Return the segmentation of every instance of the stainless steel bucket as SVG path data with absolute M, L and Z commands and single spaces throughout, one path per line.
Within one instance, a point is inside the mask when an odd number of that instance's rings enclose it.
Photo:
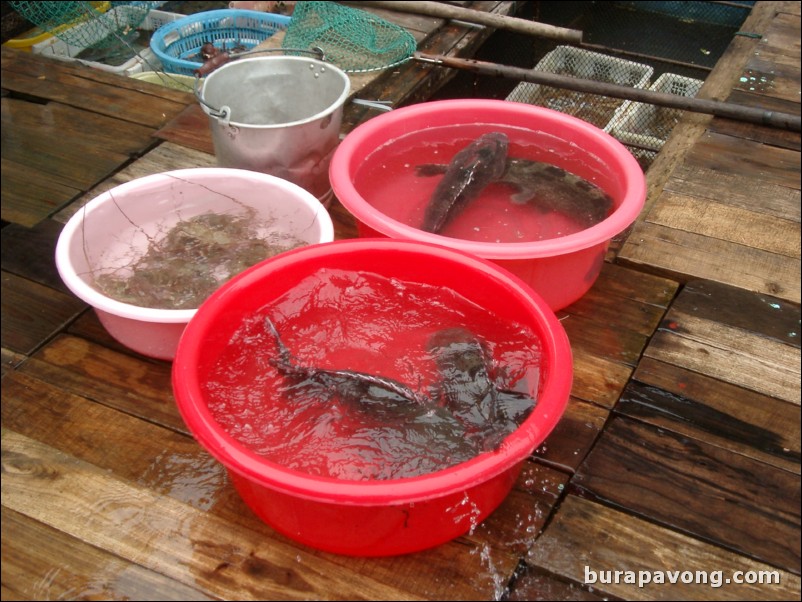
M 344 72 L 335 66 L 316 59 L 293 56 L 268 56 L 237 59 L 225 64 L 206 77 L 198 96 L 202 108 L 209 115 L 211 132 L 217 161 L 220 166 L 245 169 L 271 174 L 299 185 L 327 204 L 332 195 L 328 175 L 329 160 L 338 143 L 344 104 L 350 92 L 350 80 Z

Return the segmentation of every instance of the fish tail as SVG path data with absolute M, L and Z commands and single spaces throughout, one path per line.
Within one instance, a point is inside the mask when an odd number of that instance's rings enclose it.
M 275 326 L 269 317 L 265 317 L 265 325 L 267 329 L 274 338 L 278 351 L 278 357 L 269 359 L 269 363 L 284 373 L 294 373 L 298 372 L 298 366 L 293 360 L 292 354 L 283 342 Z

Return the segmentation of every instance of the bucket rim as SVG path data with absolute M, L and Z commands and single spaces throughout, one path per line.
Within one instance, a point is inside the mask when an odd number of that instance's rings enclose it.
M 335 112 L 341 108 L 349 97 L 351 90 L 351 82 L 349 77 L 342 69 L 331 63 L 308 57 L 290 56 L 259 56 L 239 59 L 226 63 L 205 77 L 201 87 L 197 92 L 196 96 L 203 111 L 211 118 L 215 118 L 227 125 L 240 128 L 269 130 L 293 127 L 315 122 Z M 331 71 L 341 78 L 344 84 L 343 89 L 337 99 L 324 109 L 313 115 L 306 118 L 288 122 L 273 124 L 252 124 L 235 121 L 224 110 L 227 106 L 221 107 L 217 115 L 205 97 L 207 87 L 214 77 L 228 69 L 256 61 L 271 61 L 300 62 L 311 63 L 311 66 L 320 66 Z

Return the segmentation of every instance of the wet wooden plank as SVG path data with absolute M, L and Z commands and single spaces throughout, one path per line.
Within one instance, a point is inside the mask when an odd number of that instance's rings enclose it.
M 86 310 L 86 305 L 74 297 L 12 274 L 2 271 L 2 347 L 10 351 L 26 355 L 30 354 L 80 313 Z
M 545 523 L 567 480 L 567 475 L 533 464 L 526 465 L 513 492 L 499 509 L 472 534 L 430 551 L 395 558 L 379 559 L 359 559 L 314 552 L 275 533 L 252 514 L 233 490 L 221 466 L 189 437 L 122 413 L 61 389 L 40 379 L 41 373 L 14 373 L 3 381 L 3 425 L 16 431 L 17 436 L 50 442 L 62 453 L 102 473 L 188 505 L 215 521 L 235 538 L 241 528 L 267 546 L 294 550 L 304 558 L 295 565 L 301 577 L 311 574 L 348 575 L 357 583 L 364 578 L 384 583 L 402 593 L 402 597 L 477 599 L 493 598 L 503 590 L 516 567 L 521 554 L 527 549 Z M 192 545 L 195 539 L 182 532 L 175 534 L 176 545 Z M 267 596 L 275 584 L 267 583 L 255 594 Z M 119 535 L 124 539 L 129 538 L 127 523 Z M 222 547 L 215 553 L 225 556 L 230 552 Z M 341 589 L 328 591 L 339 598 Z M 66 512 L 81 511 L 70 508 Z
M 800 412 L 797 406 L 682 368 L 646 357 L 642 360 L 615 409 L 619 413 L 692 438 L 699 439 L 796 474 L 800 474 Z
M 644 356 L 707 375 L 721 381 L 798 405 L 800 404 L 800 350 L 798 345 L 764 336 L 758 331 L 731 324 L 723 323 L 679 309 L 671 310 L 664 323 L 665 328 L 661 328 L 654 336 L 645 352 Z M 790 334 L 799 331 L 796 324 Z
M 0 254 L 3 271 L 8 272 L 58 290 L 66 294 L 71 294 L 59 275 L 54 261 L 56 244 L 63 225 L 52 220 L 44 220 L 30 228 L 18 225 L 13 223 L 3 228 Z
M 55 103 L 41 104 L 13 98 L 2 98 L 3 154 L 3 219 L 14 219 L 24 225 L 33 225 L 76 197 L 79 192 L 95 184 L 112 173 L 133 156 L 156 143 L 149 128 Z
M 756 559 L 798 574 L 800 570 L 800 552 L 797 544 L 800 527 L 800 493 L 798 476 L 717 446 L 621 417 L 614 417 L 571 482 L 583 491 L 606 502 L 697 538 L 710 541 Z
M 710 132 L 700 138 L 687 155 L 686 161 L 696 166 L 726 173 L 738 173 L 766 183 L 782 186 L 795 190 L 800 189 L 800 152 L 764 145 L 751 141 Z
M 524 602 L 536 600 L 585 601 L 616 601 L 622 599 L 602 591 L 598 593 L 569 580 L 559 578 L 549 572 L 536 567 L 529 566 L 521 570 L 510 595 L 504 599 L 514 602 Z
M 293 599 L 321 598 L 334 591 L 348 599 L 414 599 L 405 592 L 363 576 L 358 581 L 322 558 L 291 546 L 280 546 L 251 531 L 199 511 L 187 504 L 113 477 L 109 473 L 48 446 L 3 429 L 3 458 L 5 473 L 2 488 L 2 502 L 6 507 L 90 544 L 212 596 L 243 598 L 270 598 Z
M 584 585 L 586 591 L 606 599 L 608 595 L 628 600 L 782 600 L 797 598 L 800 590 L 800 580 L 798 575 L 726 550 L 718 546 L 693 538 L 592 501 L 569 495 L 563 502 L 546 530 L 533 547 L 526 561 L 535 570 L 545 571 L 574 583 L 577 588 Z M 778 582 L 767 584 L 735 583 L 736 571 L 741 571 L 740 579 L 749 571 L 767 571 L 763 576 L 774 578 Z M 600 571 L 633 571 L 635 583 L 625 583 L 625 574 L 620 575 L 619 583 L 600 582 Z M 691 583 L 679 578 L 676 583 L 669 583 L 669 571 L 679 576 L 685 571 L 690 571 Z M 638 571 L 647 571 L 653 582 L 640 587 L 637 583 Z M 662 576 L 664 584 L 655 583 L 657 574 Z M 713 580 L 718 578 L 722 580 L 716 587 Z M 597 541 L 600 545 L 588 545 Z
M 126 561 L 13 511 L 2 507 L 2 578 L 4 586 L 14 587 L 12 597 L 3 596 L 4 600 L 96 599 L 177 600 L 214 600 L 196 589 L 170 579 L 157 572 Z M 30 545 L 33 540 L 37 545 Z
M 581 349 L 586 357 L 593 356 L 592 363 L 607 362 L 631 367 L 635 365 L 649 337 L 660 321 L 671 297 L 670 290 L 676 290 L 677 283 L 656 276 L 626 274 L 626 270 L 605 262 L 598 280 L 582 299 L 556 313 L 573 345 Z M 622 376 L 626 373 L 618 368 L 607 372 L 608 376 Z M 607 388 L 610 383 L 597 383 L 596 388 Z M 577 374 L 589 374 L 580 367 Z
M 667 319 L 672 319 L 673 311 L 694 315 L 699 318 L 756 333 L 769 339 L 798 348 L 802 345 L 799 335 L 800 319 L 800 309 L 798 305 L 788 303 L 778 298 L 755 294 L 733 287 L 710 281 L 699 281 L 688 282 L 672 305 Z
M 796 151 L 800 151 L 802 147 L 802 138 L 798 132 L 727 119 L 715 118 L 710 123 L 710 131 L 735 137 Z M 764 96 L 736 90 L 728 97 L 727 101 L 734 104 L 751 107 L 773 112 L 794 114 L 799 112 L 800 108 L 799 103 L 774 99 Z
M 563 472 L 574 473 L 592 448 L 603 429 L 610 411 L 594 404 L 581 401 L 572 397 L 569 401 L 565 413 L 552 432 L 540 446 L 534 451 L 534 457 L 540 462 Z
M 171 363 L 148 359 L 131 352 L 121 353 L 75 336 L 60 335 L 22 366 L 21 371 L 48 382 L 59 383 L 59 387 L 64 391 L 98 401 L 113 408 L 180 432 L 187 432 L 173 400 L 171 382 Z

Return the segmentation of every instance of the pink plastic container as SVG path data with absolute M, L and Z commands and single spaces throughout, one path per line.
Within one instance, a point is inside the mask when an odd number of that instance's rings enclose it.
M 193 168 L 162 173 L 135 179 L 101 194 L 72 216 L 61 232 L 56 249 L 56 262 L 61 278 L 75 295 L 93 307 L 100 321 L 113 338 L 136 352 L 159 359 L 172 360 L 180 337 L 196 309 L 161 309 L 134 305 L 116 300 L 96 288 L 93 273 L 125 268 L 146 251 L 152 240 L 160 238 L 176 222 L 207 213 L 253 216 L 254 221 L 268 220 L 274 225 L 269 231 L 290 233 L 309 244 L 332 241 L 334 237 L 332 219 L 315 197 L 298 186 L 274 176 L 243 170 L 223 168 Z
M 173 367 L 173 388 L 180 413 L 197 440 L 227 468 L 237 491 L 256 514 L 275 529 L 293 539 L 319 549 L 347 555 L 380 556 L 414 552 L 444 543 L 466 532 L 489 515 L 505 499 L 519 473 L 522 463 L 554 428 L 567 406 L 572 382 L 572 355 L 564 329 L 546 304 L 525 283 L 483 259 L 437 245 L 384 239 L 356 239 L 302 248 L 274 257 L 240 274 L 207 300 L 189 323 L 180 343 Z M 314 476 L 288 468 L 255 453 L 228 434 L 213 417 L 208 407 L 213 401 L 204 384 L 243 321 L 320 269 L 340 269 L 370 272 L 399 279 L 449 287 L 505 320 L 513 320 L 532 328 L 541 341 L 540 383 L 533 383 L 529 394 L 537 396 L 537 405 L 521 426 L 507 437 L 496 451 L 484 452 L 466 462 L 421 476 L 387 480 L 351 480 Z M 285 403 L 277 396 L 274 403 Z
M 441 244 L 489 259 L 518 276 L 540 294 L 554 311 L 577 300 L 589 290 L 598 276 L 611 239 L 632 224 L 642 209 L 646 194 L 645 179 L 640 166 L 623 145 L 597 127 L 571 116 L 541 107 L 503 101 L 478 100 L 449 100 L 423 103 L 384 113 L 359 126 L 346 136 L 335 152 L 330 167 L 330 179 L 336 197 L 357 220 L 360 236 L 402 238 Z M 429 233 L 389 217 L 374 206 L 374 200 L 365 198 L 355 184 L 355 175 L 374 160 L 376 151 L 411 133 L 431 131 L 433 144 L 443 127 L 468 126 L 475 132 L 508 131 L 527 139 L 527 143 L 541 149 L 539 160 L 556 165 L 595 184 L 613 198 L 614 209 L 607 218 L 593 226 L 569 235 L 536 241 L 499 243 L 471 241 Z M 397 192 L 398 203 L 404 203 L 411 192 L 401 185 Z

